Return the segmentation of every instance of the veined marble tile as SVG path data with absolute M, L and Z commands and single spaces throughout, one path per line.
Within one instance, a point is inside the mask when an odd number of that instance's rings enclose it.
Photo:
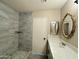
M 0 2 L 0 55 L 9 54 L 11 54 L 17 50 L 18 46 L 18 34 L 17 34 L 14 32 L 19 30 L 18 29 L 19 23 L 18 25 L 19 21 L 19 13 L 14 10 L 6 5 L 4 3 Z
M 32 17 L 32 13 L 20 13 L 20 19 L 19 24 L 19 28 L 22 33 L 21 35 L 20 33 L 20 40 L 19 38 L 20 42 L 20 47 L 19 45 L 20 49 L 27 50 L 32 50 L 32 28 L 33 22 Z

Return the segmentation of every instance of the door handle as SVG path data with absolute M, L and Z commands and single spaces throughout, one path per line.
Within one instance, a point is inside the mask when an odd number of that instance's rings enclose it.
M 45 40 L 48 38 L 43 38 Z

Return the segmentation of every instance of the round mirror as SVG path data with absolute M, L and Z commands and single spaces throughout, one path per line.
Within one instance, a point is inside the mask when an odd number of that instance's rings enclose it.
M 70 38 L 73 36 L 75 29 L 75 23 L 73 18 L 71 14 L 67 13 L 64 18 L 63 21 L 62 26 L 62 30 L 64 37 L 69 39 Z

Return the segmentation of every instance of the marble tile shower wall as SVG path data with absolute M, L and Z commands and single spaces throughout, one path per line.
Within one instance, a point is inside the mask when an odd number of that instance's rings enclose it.
M 31 50 L 32 50 L 32 30 L 33 22 L 32 17 L 32 13 L 20 13 L 19 28 L 21 32 L 22 32 L 19 37 L 20 37 L 19 42 L 19 48 L 23 50 L 28 50 L 26 51 Z
M 11 54 L 17 50 L 18 46 L 18 34 L 15 33 L 15 31 L 18 31 L 18 26 L 19 28 L 18 24 L 19 18 L 18 20 L 19 17 L 18 12 L 15 11 L 1 2 L 0 3 L 0 55 L 7 54 Z

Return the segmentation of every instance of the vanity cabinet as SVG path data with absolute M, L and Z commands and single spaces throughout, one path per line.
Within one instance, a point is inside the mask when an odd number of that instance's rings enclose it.
M 53 58 L 50 48 L 49 43 L 48 45 L 48 59 L 53 59 Z
M 78 59 L 78 53 L 77 52 L 78 51 L 76 47 L 73 46 L 68 43 L 60 39 L 58 36 L 50 36 L 48 37 L 48 44 L 47 44 L 48 45 L 47 48 L 48 48 L 48 59 Z M 62 43 L 62 42 L 64 42 Z M 66 43 L 64 44 L 64 43 Z M 60 43 L 61 43 L 61 44 Z M 61 45 L 62 44 L 62 45 Z M 66 44 L 66 45 L 65 45 Z M 63 46 L 64 45 L 64 46 Z

